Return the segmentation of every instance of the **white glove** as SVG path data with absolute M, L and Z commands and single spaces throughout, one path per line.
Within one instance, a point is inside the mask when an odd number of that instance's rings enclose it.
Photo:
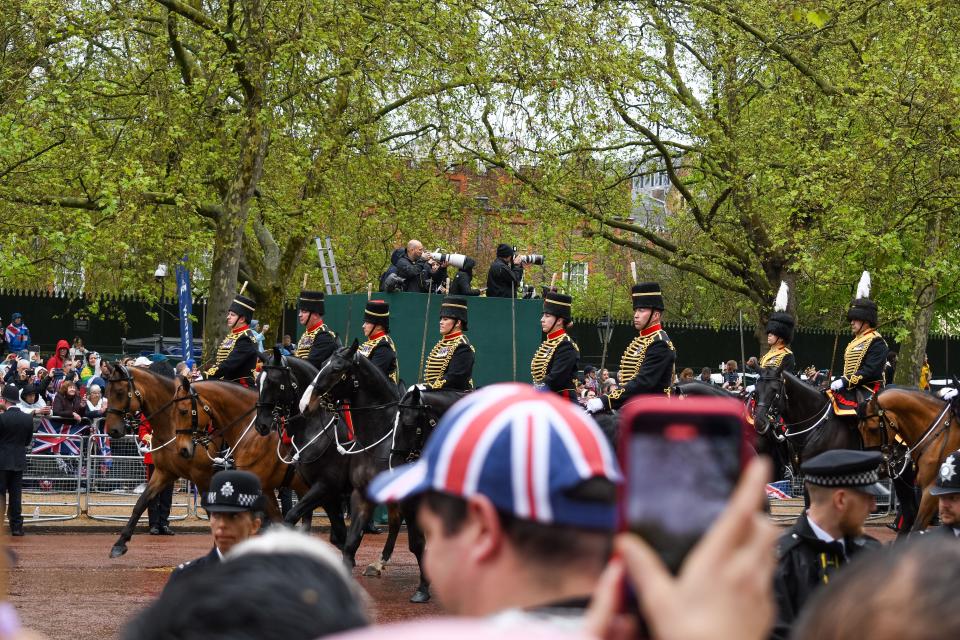
M 946 401 L 951 400 L 958 395 L 958 389 L 951 387 L 945 387 L 938 392 L 939 397 Z
M 411 392 L 416 389 L 422 392 L 427 390 L 427 385 L 423 384 L 412 384 L 407 390 L 407 392 Z
M 586 410 L 590 413 L 595 413 L 601 411 L 605 409 L 605 404 L 601 398 L 592 398 L 587 401 L 586 406 Z
M 755 385 L 748 385 L 744 390 L 747 394 L 752 394 L 755 390 Z
M 831 383 L 830 388 L 833 391 L 838 391 L 843 389 L 845 385 L 845 382 L 843 378 L 838 378 Z
M 313 395 L 314 387 L 312 382 L 306 389 L 300 400 L 299 405 L 300 413 L 304 414 L 309 406 L 311 400 Z

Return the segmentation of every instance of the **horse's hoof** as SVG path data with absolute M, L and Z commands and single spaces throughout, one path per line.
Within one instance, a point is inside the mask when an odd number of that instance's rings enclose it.
M 127 552 L 127 545 L 117 544 L 112 547 L 110 554 L 110 558 L 117 558 L 123 555 Z
M 430 602 L 431 596 L 428 590 L 424 590 L 418 589 L 411 597 L 409 601 L 412 603 L 416 603 L 418 604 Z
M 365 569 L 362 575 L 365 577 L 381 577 L 382 571 L 374 564 L 369 564 Z

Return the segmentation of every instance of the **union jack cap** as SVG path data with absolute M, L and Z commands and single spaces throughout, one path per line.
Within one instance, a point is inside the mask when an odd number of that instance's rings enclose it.
M 617 485 L 622 479 L 612 448 L 592 418 L 569 402 L 552 393 L 540 392 L 525 384 L 496 384 L 470 394 L 449 409 L 428 441 L 419 461 L 379 474 L 367 490 L 371 499 L 382 503 L 402 500 L 431 490 L 466 498 L 483 494 L 498 508 L 519 518 L 546 524 L 558 524 L 597 529 L 612 529 L 615 525 L 615 503 L 611 500 L 591 500 L 569 494 L 571 489 L 592 478 L 603 478 Z

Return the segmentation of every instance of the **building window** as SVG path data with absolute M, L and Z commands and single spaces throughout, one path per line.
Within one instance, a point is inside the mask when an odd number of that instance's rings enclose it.
M 565 262 L 563 268 L 563 279 L 568 282 L 569 286 L 576 289 L 586 289 L 588 278 L 588 262 Z

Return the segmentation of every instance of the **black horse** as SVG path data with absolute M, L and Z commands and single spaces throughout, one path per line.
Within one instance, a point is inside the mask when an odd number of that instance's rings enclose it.
M 280 433 L 283 452 L 278 451 L 285 461 L 293 465 L 310 489 L 285 516 L 285 521 L 292 524 L 302 518 L 308 525 L 312 519 L 312 510 L 320 505 L 327 514 L 331 527 L 330 542 L 342 550 L 346 537 L 346 528 L 341 507 L 341 496 L 350 489 L 349 484 L 348 463 L 331 448 L 332 438 L 320 439 L 317 435 L 335 414 L 322 414 L 309 421 L 300 414 L 299 403 L 302 394 L 317 373 L 317 369 L 305 360 L 281 354 L 278 347 L 271 352 L 265 352 L 260 355 L 262 370 L 258 378 L 259 395 L 254 425 L 259 435 L 266 436 L 274 430 Z
M 400 390 L 369 360 L 358 353 L 359 342 L 355 340 L 350 346 L 338 349 L 324 364 L 305 393 L 300 406 L 305 406 L 303 413 L 309 424 L 317 425 L 316 417 L 324 415 L 324 409 L 342 415 L 342 423 L 352 423 L 353 431 L 352 438 L 334 423 L 332 427 L 320 426 L 325 431 L 317 441 L 334 439 L 336 449 L 349 464 L 349 479 L 353 490 L 351 496 L 351 521 L 343 551 L 344 559 L 349 568 L 355 566 L 355 555 L 362 539 L 364 525 L 369 519 L 375 505 L 367 498 L 366 491 L 373 478 L 388 467 L 391 448 L 396 427 Z M 420 603 L 430 600 L 429 584 L 423 572 L 422 558 L 425 542 L 423 534 L 416 523 L 416 515 L 409 504 L 391 509 L 390 536 L 395 538 L 394 529 L 399 530 L 401 515 L 407 521 L 409 549 L 417 559 L 420 570 L 420 582 L 410 601 Z M 393 551 L 389 538 L 381 557 L 381 566 L 386 563 Z
M 444 413 L 454 404 L 468 393 L 464 391 L 423 389 L 420 385 L 414 385 L 404 394 L 399 403 L 400 411 L 390 453 L 391 457 L 390 462 L 391 468 L 418 459 L 428 439 Z

